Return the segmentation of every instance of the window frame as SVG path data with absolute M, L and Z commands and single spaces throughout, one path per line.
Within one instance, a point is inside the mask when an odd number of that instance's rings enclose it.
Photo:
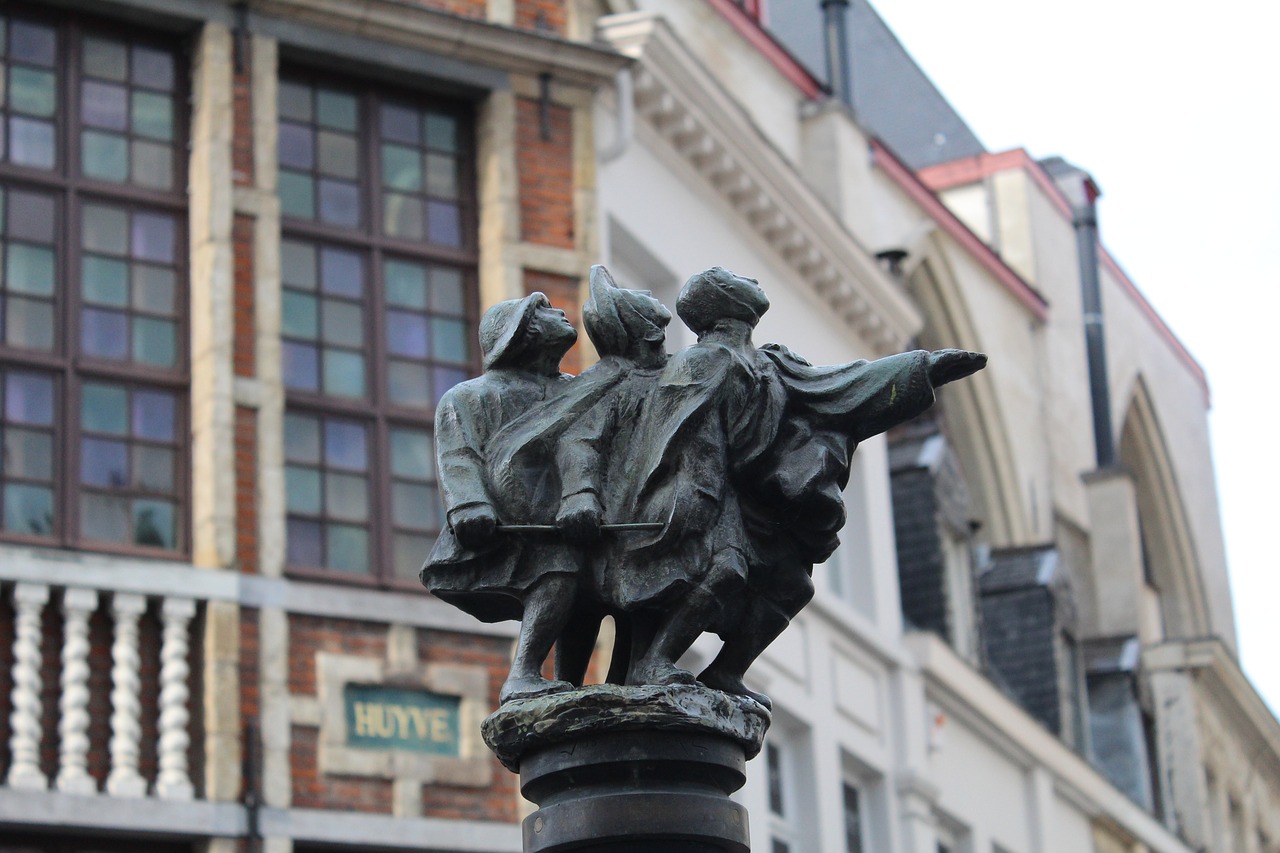
M 394 563 L 395 523 L 391 513 L 395 477 L 391 469 L 391 434 L 397 428 L 422 430 L 434 437 L 435 403 L 419 408 L 390 402 L 386 390 L 389 356 L 386 333 L 388 304 L 385 293 L 387 260 L 444 265 L 461 273 L 465 328 L 473 334 L 480 313 L 479 276 L 479 207 L 477 165 L 477 109 L 467 98 L 434 92 L 415 91 L 404 85 L 387 82 L 374 73 L 358 76 L 339 75 L 286 59 L 281 62 L 277 80 L 315 87 L 332 87 L 355 95 L 357 102 L 357 158 L 363 173 L 357 177 L 361 224 L 354 227 L 333 225 L 319 220 L 294 217 L 281 212 L 281 241 L 294 240 L 352 251 L 361 256 L 366 278 L 361 298 L 365 391 L 363 397 L 342 397 L 284 386 L 284 413 L 323 419 L 334 418 L 359 422 L 366 427 L 368 531 L 368 572 L 362 573 L 288 562 L 287 525 L 292 515 L 286 506 L 285 575 L 337 584 L 427 593 L 417 579 L 396 575 Z M 384 103 L 399 103 L 447 114 L 456 119 L 458 194 L 461 243 L 457 248 L 383 234 L 381 165 L 377 118 Z M 480 351 L 471 333 L 467 361 L 456 365 L 470 378 L 481 374 Z M 443 529 L 443 507 L 434 507 Z
M 54 28 L 57 54 L 54 67 L 58 102 L 53 113 L 55 164 L 48 170 L 0 161 L 0 182 L 7 194 L 11 189 L 48 194 L 55 198 L 54 239 L 53 345 L 49 351 L 28 350 L 0 340 L 0 372 L 39 373 L 52 378 L 54 390 L 53 457 L 53 533 L 43 536 L 0 529 L 0 541 L 131 556 L 182 558 L 190 556 L 192 540 L 190 402 L 190 238 L 188 184 L 191 113 L 191 37 L 185 34 L 130 26 L 95 14 L 7 3 L 3 11 L 8 21 L 16 17 Z M 148 388 L 172 393 L 175 400 L 174 439 L 174 487 L 164 498 L 175 503 L 175 533 L 173 549 L 86 538 L 81 529 L 81 445 L 84 435 L 80 419 L 84 384 L 102 382 L 129 389 Z M 95 357 L 85 353 L 80 336 L 85 303 L 80 287 L 85 248 L 81 245 L 83 208 L 93 202 L 132 212 L 141 209 L 165 213 L 174 218 L 174 366 L 165 368 Z M 161 50 L 174 56 L 173 100 L 173 183 L 168 191 L 85 176 L 81 159 L 81 91 L 83 84 L 83 46 L 86 36 L 111 38 Z M 145 497 L 133 486 L 116 492 L 130 500 Z M 7 142 L 8 127 L 0 128 Z

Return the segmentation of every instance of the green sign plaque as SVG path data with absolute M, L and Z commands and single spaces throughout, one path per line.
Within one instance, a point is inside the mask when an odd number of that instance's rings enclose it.
M 429 691 L 372 685 L 346 684 L 344 691 L 348 747 L 407 750 L 458 757 L 460 751 L 459 724 L 460 697 L 436 694 Z

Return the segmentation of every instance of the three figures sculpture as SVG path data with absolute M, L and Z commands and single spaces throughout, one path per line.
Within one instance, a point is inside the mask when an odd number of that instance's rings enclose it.
M 812 568 L 833 553 L 846 517 L 841 497 L 857 444 L 927 410 L 938 387 L 984 368 L 985 355 L 959 350 L 919 351 L 817 368 L 781 345 L 754 346 L 751 334 L 770 304 L 757 282 L 717 267 L 691 277 L 678 296 L 676 311 L 698 342 L 670 356 L 663 347 L 671 312 L 647 292 L 618 288 L 603 266 L 595 266 L 582 319 L 601 360 L 575 378 L 560 372 L 559 362 L 576 340 L 575 329 L 541 292 L 488 309 L 479 326 L 484 374 L 450 389 L 437 406 L 435 437 L 447 523 L 422 571 L 422 582 L 439 598 L 486 622 L 521 620 L 514 658 L 496 710 L 482 725 L 483 738 L 508 768 L 520 772 L 523 794 L 542 806 L 523 823 L 526 853 L 601 850 L 749 851 L 746 812 L 727 796 L 743 784 L 746 760 L 758 753 L 770 720 L 770 700 L 743 682 L 749 667 L 813 596 Z M 614 654 L 605 685 L 583 685 L 603 617 L 616 622 Z M 696 677 L 676 663 L 705 631 L 724 640 L 717 657 Z M 542 673 L 554 645 L 554 679 Z

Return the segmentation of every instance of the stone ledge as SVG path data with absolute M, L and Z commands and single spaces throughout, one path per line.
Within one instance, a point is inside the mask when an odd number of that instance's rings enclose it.
M 723 693 L 700 685 L 628 686 L 598 684 L 571 691 L 509 702 L 484 720 L 480 729 L 485 742 L 507 768 L 518 773 L 521 756 L 536 749 L 600 734 L 630 731 L 676 731 L 724 736 L 742 745 L 747 760 L 758 754 L 772 718 L 768 710 L 750 698 Z

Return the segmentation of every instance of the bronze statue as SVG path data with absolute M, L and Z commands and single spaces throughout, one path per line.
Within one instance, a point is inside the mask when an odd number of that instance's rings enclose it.
M 646 293 L 616 288 L 604 267 L 594 267 L 583 323 L 603 358 L 573 380 L 559 375 L 558 361 L 573 339 L 551 320 L 519 323 L 516 318 L 542 318 L 549 310 L 541 295 L 497 305 L 487 313 L 480 329 L 487 374 L 447 393 L 437 418 L 441 484 L 450 520 L 423 572 L 423 580 L 436 594 L 485 620 L 523 617 L 515 664 L 503 691 L 504 701 L 579 687 L 602 615 L 613 614 L 620 630 L 609 681 L 634 685 L 701 685 L 768 705 L 768 698 L 749 691 L 742 680 L 749 666 L 813 596 L 812 565 L 830 556 L 845 518 L 841 495 L 857 443 L 923 412 L 934 402 L 934 388 L 982 369 L 986 356 L 958 350 L 922 351 L 817 368 L 779 345 L 754 346 L 751 333 L 770 304 L 757 282 L 717 267 L 690 278 L 677 301 L 677 314 L 698 336 L 697 343 L 669 357 L 662 348 L 670 313 Z M 697 677 L 675 666 L 679 657 L 706 630 L 725 640 L 718 657 Z M 557 637 L 557 680 L 542 679 L 539 668 Z

